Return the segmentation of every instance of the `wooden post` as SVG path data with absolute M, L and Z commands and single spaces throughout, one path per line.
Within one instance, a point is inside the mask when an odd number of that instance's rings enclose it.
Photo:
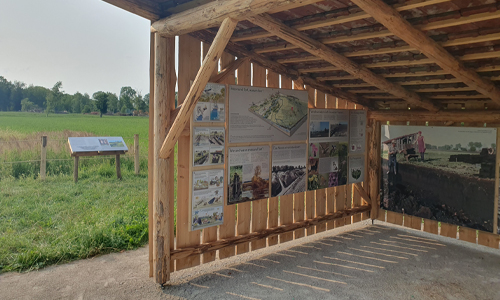
M 149 277 L 154 277 L 153 252 L 153 189 L 154 147 L 154 79 L 155 71 L 154 73 L 155 65 L 155 37 L 154 33 L 150 33 L 150 74 L 149 72 L 150 79 L 150 99 L 153 99 L 153 101 L 150 100 L 149 111 L 148 153 L 148 223 L 149 251 L 149 262 L 150 268 L 149 273 Z
M 138 175 L 140 171 L 140 167 L 139 152 L 139 136 L 138 134 L 134 134 L 134 160 L 135 174 Z
M 44 180 L 46 176 L 46 152 L 47 140 L 47 136 L 42 136 L 41 139 L 41 155 L 40 172 L 40 176 L 41 180 Z
M 120 160 L 120 156 L 118 153 L 116 156 L 115 154 L 115 159 L 116 169 L 117 177 L 118 179 L 122 179 L 121 172 Z
M 78 170 L 79 158 L 80 157 L 76 156 L 74 158 L 74 182 L 76 183 L 78 180 Z
M 175 88 L 175 69 L 170 67 L 170 63 L 175 57 L 175 42 L 174 38 L 163 38 L 159 34 L 155 34 L 155 67 L 154 90 L 154 135 L 149 138 L 154 138 L 154 165 L 153 188 L 153 216 L 154 222 L 153 243 L 154 273 L 155 281 L 162 285 L 170 280 L 170 243 L 171 239 L 170 232 L 170 203 L 171 191 L 169 190 L 174 179 L 169 169 L 173 168 L 173 159 L 163 159 L 159 157 L 162 144 L 170 127 L 170 109 L 169 104 L 172 100 L 172 96 Z

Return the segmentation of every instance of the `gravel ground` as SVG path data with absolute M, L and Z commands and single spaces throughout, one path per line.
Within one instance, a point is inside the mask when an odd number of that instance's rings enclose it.
M 148 248 L 121 253 L 106 255 L 26 273 L 9 273 L 0 275 L 0 299 L 500 299 L 500 251 L 422 232 L 377 222 L 373 225 L 366 221 L 305 238 L 192 268 L 173 273 L 171 282 L 162 289 L 148 277 Z

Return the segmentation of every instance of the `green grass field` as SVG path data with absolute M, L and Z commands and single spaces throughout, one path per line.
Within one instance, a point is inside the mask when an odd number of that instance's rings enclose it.
M 136 248 L 148 242 L 148 180 L 147 175 L 148 117 L 128 117 L 81 115 L 52 115 L 25 113 L 10 113 L 0 112 L 0 272 L 31 270 L 58 263 L 90 257 L 99 254 Z M 140 140 L 141 171 L 139 175 L 134 175 L 134 163 L 132 155 L 126 155 L 122 160 L 122 180 L 116 179 L 114 157 L 80 160 L 79 179 L 77 184 L 73 183 L 73 163 L 70 158 L 65 136 L 75 134 L 87 135 L 131 137 L 135 134 L 139 134 Z M 39 135 L 48 135 L 49 145 L 48 149 L 47 179 L 42 181 L 38 178 L 39 162 L 11 162 L 39 159 L 40 144 Z M 133 140 L 125 139 L 130 150 L 133 146 Z

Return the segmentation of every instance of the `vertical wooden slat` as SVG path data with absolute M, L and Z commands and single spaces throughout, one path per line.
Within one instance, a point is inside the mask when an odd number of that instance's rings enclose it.
M 476 244 L 476 234 L 477 230 L 461 226 L 459 228 L 459 239 L 465 241 Z
M 235 236 L 236 218 L 236 205 L 227 205 L 227 203 L 224 203 L 224 224 L 219 227 L 219 239 L 227 238 Z M 221 259 L 236 255 L 235 254 L 235 246 L 230 246 L 219 250 L 219 258 Z M 224 52 L 221 57 L 221 68 L 223 69 L 235 60 L 235 57 Z M 235 82 L 235 76 L 233 71 L 232 74 L 228 75 L 221 83 L 234 84 Z M 226 141 L 227 139 L 227 132 L 226 134 Z
M 177 248 L 184 248 L 196 245 L 200 243 L 200 231 L 189 231 L 189 227 L 191 223 L 189 219 L 189 193 L 191 188 L 189 185 L 189 164 L 190 160 L 189 157 L 191 144 L 190 141 L 190 136 L 181 136 L 178 141 L 178 166 L 177 209 Z M 182 104 L 190 88 L 190 82 L 194 80 L 200 67 L 201 59 L 201 46 L 200 41 L 187 35 L 179 36 L 179 55 L 178 64 L 179 68 L 178 91 L 178 103 Z M 181 259 L 176 261 L 176 270 L 180 270 L 198 265 L 200 264 L 200 255 Z
M 335 199 L 334 201 L 336 191 L 336 187 L 326 188 L 326 211 L 327 213 L 331 213 L 335 212 Z M 326 108 L 333 109 L 335 109 L 337 104 L 336 97 L 328 94 L 326 96 Z M 334 228 L 334 221 L 330 221 L 326 223 L 326 229 L 329 230 Z
M 218 240 L 217 239 L 218 226 L 214 226 L 212 227 L 206 228 L 202 230 L 202 239 L 203 243 L 207 243 Z M 204 263 L 210 262 L 215 260 L 216 256 L 216 251 L 211 251 L 213 252 L 204 253 L 202 257 Z M 202 50 L 203 56 L 204 58 L 207 54 L 210 47 L 210 44 L 204 43 L 202 43 Z M 218 71 L 216 67 L 213 72 L 213 75 L 218 73 Z
M 172 201 L 174 192 L 173 187 L 173 170 L 174 166 L 172 157 L 168 159 L 161 159 L 159 155 L 163 142 L 170 128 L 170 112 L 172 108 L 171 103 L 175 101 L 175 42 L 174 38 L 163 38 L 159 34 L 155 34 L 155 69 L 154 92 L 154 130 L 153 199 L 153 217 L 154 221 L 153 244 L 154 272 L 155 281 L 160 284 L 164 284 L 170 279 L 171 263 L 170 258 L 171 242 L 170 235 L 171 231 L 170 212 L 172 207 L 170 205 Z
M 326 213 L 326 189 L 321 189 L 316 191 L 316 211 L 315 215 L 316 217 L 325 215 Z M 325 96 L 326 96 L 324 92 L 316 91 L 316 107 L 319 108 L 326 108 Z M 321 224 L 316 226 L 316 231 L 317 233 L 322 232 L 326 230 L 326 223 Z
M 370 187 L 369 166 L 369 161 L 370 145 L 372 130 L 373 130 L 370 126 L 369 128 L 369 123 L 367 119 L 366 122 L 366 130 L 365 151 L 365 175 L 364 180 L 362 184 L 365 191 L 367 195 L 370 195 Z M 365 220 L 369 218 L 369 213 L 362 213 L 361 216 L 361 220 Z M 385 211 L 383 216 L 385 222 Z M 366 201 L 362 199 L 362 204 Z
M 155 33 L 150 33 L 150 62 L 149 69 L 150 91 L 149 89 L 150 97 L 149 113 L 148 150 L 148 222 L 149 254 L 149 263 L 150 267 L 149 272 L 149 277 L 154 277 L 153 254 L 153 230 L 154 232 L 153 223 L 154 225 L 153 216 L 153 190 L 154 146 L 154 94 L 155 60 Z
M 267 225 L 267 211 L 268 199 L 263 199 L 261 200 L 252 201 L 252 232 L 255 232 L 266 229 Z M 256 64 L 253 64 L 253 86 L 262 87 L 266 87 L 266 69 Z M 252 241 L 252 251 L 255 250 L 266 247 L 266 239 L 260 239 L 262 240 Z
M 352 201 L 352 207 L 357 207 L 361 206 L 362 201 L 361 198 L 359 191 L 353 186 Z M 361 214 L 357 214 L 357 215 L 352 216 L 352 223 L 355 223 L 361 221 Z M 357 110 L 361 109 L 361 107 L 357 105 L 356 105 L 355 109 Z M 366 134 L 365 137 L 366 139 Z M 366 152 L 366 147 L 365 150 Z
M 402 214 L 390 211 L 387 211 L 387 222 L 393 224 L 401 226 L 403 225 L 403 216 Z M 373 220 L 373 217 L 372 218 Z
M 379 210 L 380 204 L 380 185 L 381 163 L 381 153 L 380 155 L 381 147 L 381 125 L 379 121 L 371 121 L 371 135 L 370 146 L 368 150 L 369 161 L 366 167 L 369 173 L 369 181 L 370 191 L 369 195 L 372 202 L 372 207 L 370 215 L 372 220 L 377 219 L 377 215 Z
M 452 238 L 456 239 L 457 235 L 457 225 L 454 225 L 441 222 L 441 228 L 440 235 L 443 236 Z
M 242 235 L 250 233 L 251 215 L 251 202 L 246 202 L 244 203 L 237 204 L 237 234 Z M 248 61 L 241 65 L 238 69 L 238 85 L 244 85 L 251 86 L 251 63 Z M 250 243 L 245 243 L 237 245 L 237 254 L 240 254 L 248 252 Z
M 438 232 L 438 222 L 434 220 L 426 219 L 424 219 L 424 231 L 429 233 L 436 234 L 437 236 Z
M 351 184 L 347 184 L 345 187 L 346 193 L 346 197 L 344 209 L 353 207 L 352 206 L 352 201 L 353 189 L 353 185 Z M 345 225 L 348 225 L 352 223 L 352 217 L 346 217 L 345 220 Z
M 377 220 L 381 221 L 386 222 L 386 210 L 380 209 L 379 210 L 378 216 Z
M 499 249 L 499 245 L 500 237 L 499 235 L 493 234 L 487 232 L 479 231 L 478 236 L 478 244 L 496 249 Z
M 298 193 L 293 195 L 293 202 L 294 200 L 293 207 L 293 222 L 297 222 L 302 221 L 304 220 L 305 198 L 305 193 Z M 296 239 L 301 238 L 305 236 L 305 230 L 303 229 L 298 229 L 294 231 L 294 238 Z
M 498 148 L 500 144 L 500 128 L 497 128 L 497 133 L 496 142 L 497 148 L 496 152 L 495 171 L 495 191 L 494 195 L 493 224 L 493 233 L 497 234 L 498 233 L 498 224 L 500 216 L 499 206 L 499 202 L 500 194 L 499 196 L 500 182 L 500 171 L 499 167 L 500 163 L 500 151 L 498 151 Z
M 315 212 L 315 191 L 307 191 L 305 195 L 305 215 L 306 219 L 310 219 L 314 218 Z M 314 89 L 310 87 L 306 87 L 306 89 L 308 93 L 308 107 L 310 108 L 314 108 L 315 106 L 315 89 Z M 311 235 L 315 233 L 315 229 L 314 227 L 310 227 L 306 229 L 307 236 Z
M 268 228 L 273 228 L 278 226 L 279 222 L 279 201 L 278 197 L 273 197 L 268 199 Z M 274 88 L 279 88 L 279 74 L 268 70 L 267 77 L 267 87 Z M 268 246 L 276 245 L 278 242 L 278 236 L 268 237 Z M 270 144 L 270 148 L 272 152 L 272 147 Z M 270 169 L 272 169 L 272 165 L 270 165 Z M 270 176 L 270 181 L 272 178 Z

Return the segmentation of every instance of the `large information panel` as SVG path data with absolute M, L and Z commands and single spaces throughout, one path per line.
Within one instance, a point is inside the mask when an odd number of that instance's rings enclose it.
M 71 151 L 71 153 L 86 152 L 93 152 L 116 151 L 129 151 L 122 137 L 69 137 L 68 140 Z

